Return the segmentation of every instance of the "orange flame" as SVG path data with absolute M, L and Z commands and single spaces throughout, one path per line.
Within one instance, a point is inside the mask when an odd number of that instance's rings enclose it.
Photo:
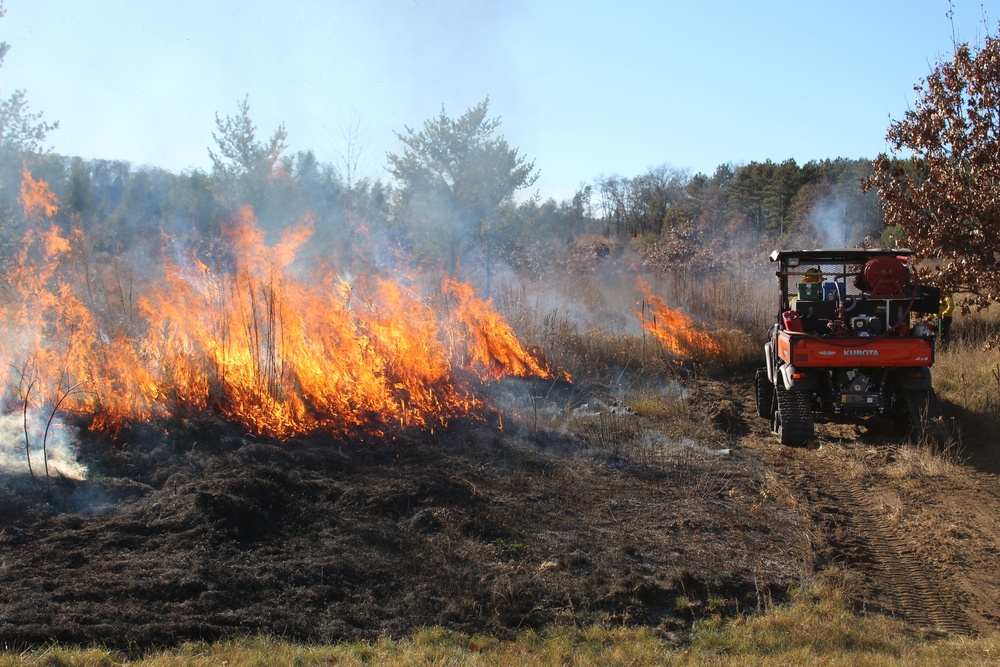
M 640 319 L 643 329 L 652 333 L 659 343 L 670 352 L 681 357 L 702 359 L 708 357 L 718 357 L 722 352 L 722 347 L 706 333 L 696 328 L 694 322 L 680 311 L 669 307 L 662 299 L 652 293 L 651 287 L 644 280 L 638 279 L 638 284 L 648 306 L 641 311 L 636 312 Z
M 250 209 L 245 208 L 223 229 L 231 254 L 213 263 L 186 252 L 164 259 L 149 282 L 139 280 L 137 270 L 116 260 L 79 269 L 84 253 L 70 251 L 84 240 L 79 233 L 66 240 L 55 226 L 43 233 L 28 232 L 20 264 L 6 273 L 0 318 L 15 335 L 0 336 L 0 357 L 18 369 L 8 383 L 8 402 L 39 400 L 91 419 L 91 428 L 115 432 L 132 421 L 212 410 L 256 432 L 283 439 L 318 429 L 340 434 L 359 429 L 378 435 L 392 428 L 435 428 L 459 416 L 474 415 L 484 407 L 461 369 L 473 370 L 482 377 L 549 374 L 520 346 L 508 325 L 468 285 L 447 277 L 442 290 L 450 307 L 435 307 L 436 297 L 423 295 L 416 282 L 371 276 L 351 284 L 334 272 L 319 270 L 301 276 L 294 263 L 313 233 L 308 223 L 287 231 L 277 243 L 269 246 Z
M 480 299 L 476 296 L 472 287 L 447 275 L 443 283 L 442 292 L 455 298 L 454 317 L 459 324 L 458 331 L 462 341 L 470 341 L 468 365 L 481 369 L 486 376 L 497 378 L 507 375 L 522 376 L 550 377 L 549 372 L 541 367 L 523 348 L 510 327 L 491 307 L 491 302 Z
M 58 201 L 44 180 L 35 180 L 27 169 L 23 167 L 19 200 L 23 207 L 26 218 L 37 220 L 44 218 L 50 218 L 58 212 Z

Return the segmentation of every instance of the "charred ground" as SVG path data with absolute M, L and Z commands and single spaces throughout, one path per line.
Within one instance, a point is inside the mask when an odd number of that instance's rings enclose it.
M 651 625 L 681 641 L 697 616 L 747 612 L 777 600 L 815 571 L 834 565 L 848 572 L 859 606 L 904 616 L 918 624 L 971 632 L 995 628 L 994 602 L 1000 593 L 988 574 L 997 567 L 1000 497 L 994 477 L 976 471 L 940 473 L 937 487 L 926 485 L 926 474 L 893 466 L 894 436 L 875 425 L 819 427 L 820 448 L 779 448 L 754 415 L 749 376 L 724 381 L 686 380 L 684 414 L 664 414 L 618 404 L 598 388 L 549 387 L 538 410 L 561 414 L 562 422 L 465 422 L 433 435 L 402 434 L 375 445 L 316 436 L 282 444 L 254 438 L 212 418 L 149 424 L 124 432 L 115 443 L 95 438 L 83 442 L 83 456 L 92 473 L 87 483 L 56 482 L 49 492 L 26 477 L 7 477 L 0 486 L 0 636 L 7 647 L 56 641 L 143 649 L 185 641 L 264 633 L 305 641 L 402 636 L 427 625 L 504 635 L 549 624 L 633 623 Z M 674 435 L 678 419 L 701 424 L 698 441 Z

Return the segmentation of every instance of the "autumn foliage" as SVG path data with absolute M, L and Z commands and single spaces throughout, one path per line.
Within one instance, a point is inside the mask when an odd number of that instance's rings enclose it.
M 903 242 L 928 261 L 930 279 L 946 291 L 967 293 L 962 306 L 982 308 L 1000 299 L 1000 265 L 996 260 L 1000 247 L 1000 39 L 988 35 L 981 47 L 958 45 L 951 61 L 939 63 L 917 89 L 918 97 L 913 108 L 890 126 L 886 137 L 893 150 L 910 160 L 895 160 L 884 154 L 878 157 L 866 186 L 876 188 L 884 201 L 886 226 L 898 226 L 904 234 Z

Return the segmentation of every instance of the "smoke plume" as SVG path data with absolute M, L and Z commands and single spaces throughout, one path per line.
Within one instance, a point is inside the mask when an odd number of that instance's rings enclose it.
M 848 232 L 845 217 L 847 209 L 847 203 L 840 196 L 835 198 L 819 201 L 814 208 L 810 217 L 813 228 L 822 246 L 828 248 L 845 247 L 848 241 Z
M 26 419 L 22 414 L 0 414 L 0 473 L 11 475 L 32 474 L 39 479 L 46 476 L 46 468 L 50 477 L 62 477 L 80 481 L 85 480 L 89 473 L 88 468 L 77 460 L 74 429 L 55 418 L 50 422 L 37 412 L 29 412 Z M 30 445 L 26 450 L 26 436 Z

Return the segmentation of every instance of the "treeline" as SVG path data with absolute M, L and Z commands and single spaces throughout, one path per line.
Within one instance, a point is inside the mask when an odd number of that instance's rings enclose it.
M 693 229 L 709 237 L 718 236 L 761 239 L 777 239 L 801 235 L 832 243 L 856 242 L 873 233 L 878 234 L 883 220 L 877 195 L 862 191 L 861 183 L 871 172 L 871 161 L 837 159 L 810 162 L 800 167 L 794 160 L 755 162 L 740 166 L 720 165 L 712 176 L 699 173 L 692 177 L 683 171 L 661 166 L 633 178 L 611 177 L 598 179 L 594 192 L 597 202 L 597 213 L 605 234 L 636 237 L 649 235 L 656 237 Z
M 742 242 L 797 240 L 824 245 L 851 244 L 882 233 L 883 217 L 877 194 L 862 191 L 860 183 L 871 171 L 871 161 L 838 159 L 796 164 L 793 160 L 720 166 L 711 177 L 662 166 L 635 177 L 601 177 L 565 201 L 530 199 L 504 204 L 491 231 L 501 253 L 511 255 L 539 242 L 565 242 L 581 235 L 602 235 L 619 239 L 638 238 L 650 243 L 682 238 L 695 243 L 721 238 Z M 22 162 L 34 177 L 45 180 L 61 204 L 52 220 L 67 232 L 78 228 L 97 250 L 122 250 L 166 234 L 175 236 L 214 237 L 237 201 L 224 195 L 220 177 L 196 170 L 179 174 L 120 161 L 90 160 L 46 154 Z M 243 203 L 251 207 L 263 224 L 278 230 L 308 217 L 314 221 L 317 238 L 334 243 L 360 226 L 392 230 L 395 241 L 410 242 L 417 231 L 404 228 L 393 205 L 396 191 L 390 182 L 365 179 L 348 184 L 335 166 L 318 162 L 311 152 L 280 158 L 273 177 L 244 193 Z M 22 164 L 6 164 L 0 190 L 0 243 L 7 257 L 18 247 L 26 225 L 18 203 Z
M 34 223 L 22 213 L 20 186 L 24 172 L 45 181 L 61 204 L 51 219 L 90 256 L 156 249 L 166 237 L 197 245 L 219 240 L 224 222 L 249 206 L 261 227 L 276 235 L 296 224 L 312 226 L 312 245 L 347 271 L 354 271 L 360 255 L 390 251 L 411 262 L 460 274 L 488 288 L 500 266 L 539 273 L 570 257 L 581 242 L 639 246 L 646 254 L 647 267 L 665 269 L 680 261 L 736 247 L 788 244 L 804 247 L 850 245 L 882 234 L 883 216 L 876 193 L 863 191 L 861 183 L 872 171 L 871 161 L 838 159 L 797 164 L 794 160 L 719 166 L 711 177 L 661 165 L 641 175 L 600 177 L 563 202 L 529 195 L 537 175 L 533 165 L 495 133 L 500 121 L 488 118 L 488 99 L 454 120 L 443 112 L 417 129 L 397 134 L 404 148 L 389 158 L 386 180 L 357 178 L 307 152 L 286 155 L 282 126 L 267 140 L 259 139 L 245 99 L 234 116 L 217 119 L 211 171 L 170 172 L 120 161 L 90 160 L 34 151 L 9 152 L 0 165 L 0 254 L 7 260 L 17 257 L 26 230 Z
M 66 233 L 81 230 L 91 248 L 98 251 L 126 251 L 166 235 L 191 239 L 219 237 L 221 223 L 236 213 L 235 200 L 225 192 L 224 183 L 215 175 L 196 170 L 177 174 L 159 168 L 135 167 L 125 161 L 91 160 L 47 154 L 33 155 L 22 163 L 7 163 L 0 168 L 0 240 L 5 258 L 19 246 L 27 225 L 20 202 L 21 169 L 27 169 L 33 178 L 44 180 L 59 201 L 59 209 L 50 219 Z M 333 167 L 317 162 L 310 152 L 282 159 L 275 173 L 262 188 L 249 193 L 242 203 L 252 208 L 260 220 L 275 228 L 293 225 L 305 218 L 314 220 L 318 235 L 336 235 L 349 225 L 387 218 L 387 187 L 380 182 L 366 180 L 347 186 Z

